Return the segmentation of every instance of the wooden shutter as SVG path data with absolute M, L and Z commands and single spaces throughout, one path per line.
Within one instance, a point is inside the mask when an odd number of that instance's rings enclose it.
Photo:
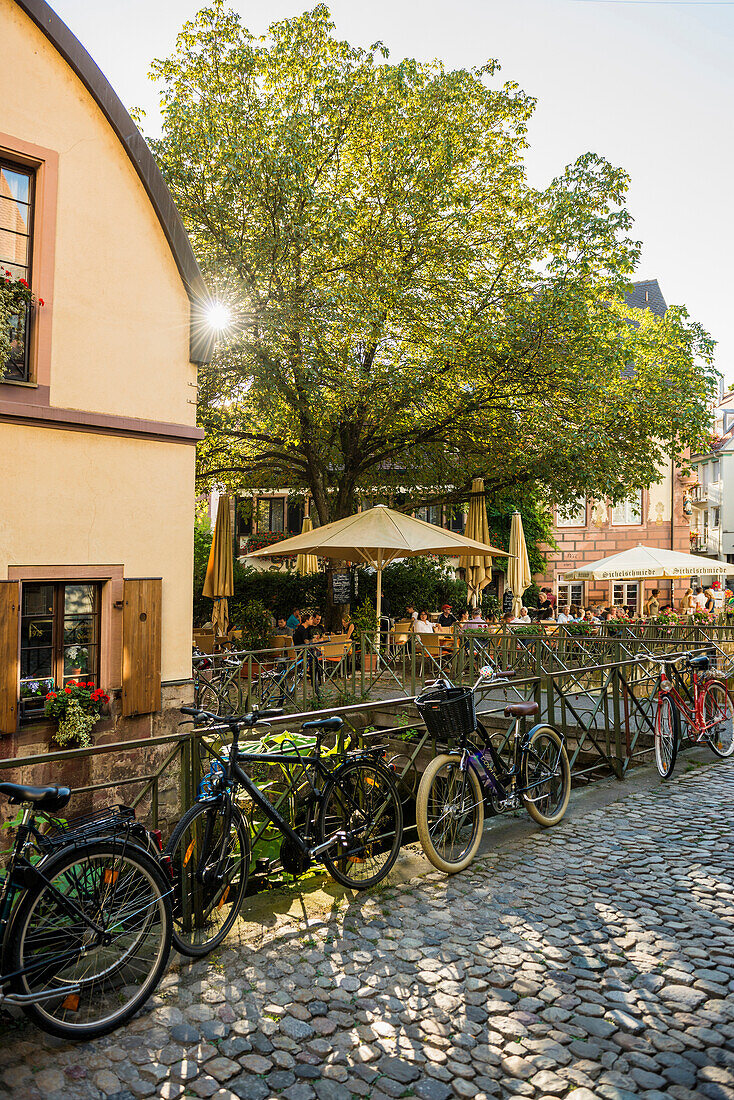
M 18 721 L 19 663 L 20 582 L 16 581 L 0 581 L 0 734 L 16 733 Z
M 161 710 L 161 607 L 162 585 L 161 578 L 144 578 L 140 579 L 124 579 L 122 702 L 122 713 L 126 716 L 155 712 Z

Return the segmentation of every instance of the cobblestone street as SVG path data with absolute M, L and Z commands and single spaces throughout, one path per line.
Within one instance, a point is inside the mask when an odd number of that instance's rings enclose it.
M 734 760 L 689 770 L 683 761 L 671 783 L 632 793 L 619 786 L 619 800 L 546 832 L 538 831 L 480 861 L 453 879 L 437 873 L 362 895 L 335 898 L 331 912 L 312 913 L 298 924 L 289 917 L 244 932 L 205 961 L 170 972 L 147 1011 L 125 1030 L 77 1048 L 51 1040 L 22 1022 L 3 1039 L 1 1091 L 17 1100 L 198 1096 L 246 1100 L 332 1100 L 413 1096 L 426 1100 L 514 1096 L 617 1100 L 634 1095 L 653 1100 L 734 1099 Z

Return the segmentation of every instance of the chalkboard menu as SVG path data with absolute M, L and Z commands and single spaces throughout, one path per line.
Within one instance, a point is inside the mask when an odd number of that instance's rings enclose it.
M 346 604 L 350 602 L 351 598 L 351 580 L 349 572 L 332 572 L 332 591 L 334 604 Z
M 503 615 L 511 614 L 513 609 L 513 595 L 511 590 L 505 589 L 503 597 L 502 611 Z

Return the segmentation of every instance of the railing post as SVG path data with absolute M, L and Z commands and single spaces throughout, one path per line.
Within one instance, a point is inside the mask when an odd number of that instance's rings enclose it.
M 539 717 L 542 718 L 543 714 L 543 667 L 541 659 L 542 652 L 541 639 L 539 635 L 535 639 L 535 673 L 536 681 L 534 687 L 534 699 L 539 708 Z
M 416 662 L 417 658 L 416 649 L 416 637 L 415 633 L 411 632 L 410 637 L 411 673 L 411 695 L 416 696 Z
M 615 639 L 615 667 L 612 675 L 613 697 L 613 717 L 615 752 L 613 767 L 616 777 L 622 780 L 624 772 L 624 766 L 622 756 L 621 702 L 620 696 L 621 682 L 619 664 L 621 648 L 619 639 Z
M 360 669 L 361 679 L 360 686 L 361 694 L 364 695 L 365 687 L 365 670 L 367 655 L 366 633 L 364 632 L 360 635 L 361 652 Z

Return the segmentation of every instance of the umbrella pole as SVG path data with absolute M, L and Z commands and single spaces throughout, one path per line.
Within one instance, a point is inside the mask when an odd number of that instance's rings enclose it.
M 377 626 L 376 643 L 376 647 L 379 652 L 380 646 L 380 634 L 381 618 L 382 596 L 382 551 L 378 551 L 377 562 L 377 579 L 376 602 Z

